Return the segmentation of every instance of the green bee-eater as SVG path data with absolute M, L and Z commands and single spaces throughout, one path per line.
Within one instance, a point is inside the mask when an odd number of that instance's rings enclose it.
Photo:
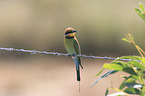
M 78 57 L 76 56 L 81 54 L 80 47 L 78 40 L 76 39 L 75 32 L 77 32 L 77 31 L 70 27 L 68 27 L 65 31 L 64 44 L 66 49 L 69 55 L 70 54 L 71 55 L 75 63 L 76 67 L 77 77 L 77 81 L 80 81 L 80 71 L 79 66 L 81 66 L 83 68 L 81 64 L 81 60 L 80 57 Z

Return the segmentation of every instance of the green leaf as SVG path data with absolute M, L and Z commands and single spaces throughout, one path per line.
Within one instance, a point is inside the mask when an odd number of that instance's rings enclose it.
M 111 74 L 113 74 L 117 72 L 119 72 L 115 70 L 111 70 L 109 71 L 100 77 L 102 78 L 106 77 Z
M 139 56 L 123 56 L 115 60 L 116 61 L 121 60 L 128 59 L 128 61 L 133 60 L 139 60 L 137 61 L 141 60 L 141 57 Z
M 132 75 L 137 75 L 135 71 L 131 68 L 127 67 L 129 68 L 124 68 L 123 71 Z
M 145 78 L 145 71 L 143 71 L 142 76 L 144 80 Z
M 100 75 L 104 70 L 104 67 L 99 73 L 98 72 L 96 76 Z
M 114 60 L 114 62 L 113 60 L 111 64 L 114 64 L 119 65 L 125 67 L 128 65 L 126 63 L 122 61 L 118 61 Z
M 140 95 L 140 90 L 139 90 L 135 88 L 127 88 L 123 91 L 129 94 L 135 94 Z
M 109 89 L 107 87 L 105 94 L 105 96 L 107 96 L 109 91 Z
M 130 88 L 130 87 L 135 88 L 142 88 L 143 86 L 143 85 L 136 83 L 125 83 L 126 86 Z
M 135 82 L 136 80 L 134 77 L 130 76 L 129 76 L 125 81 L 125 83 L 137 83 Z
M 141 13 L 140 9 L 135 8 L 135 10 L 137 13 L 138 14 L 142 14 L 142 11 Z
M 140 81 L 140 78 L 136 75 L 131 75 L 132 77 L 139 81 Z
M 139 9 L 135 8 L 135 10 L 140 17 L 145 21 L 145 13 L 142 13 Z
M 141 62 L 135 61 L 131 60 L 133 61 L 130 61 L 126 64 L 130 64 L 131 66 L 131 64 L 135 67 L 137 67 L 137 69 L 143 69 L 141 70 L 145 69 L 145 66 L 141 64 Z M 145 63 L 145 59 L 144 59 L 144 63 Z M 143 63 L 142 59 L 143 60 L 142 58 L 141 60 Z
M 112 62 L 111 64 L 105 63 L 103 67 L 103 68 L 113 70 L 122 71 L 128 73 L 132 75 L 137 75 L 137 74 L 134 70 L 130 64 L 125 64 L 124 62 L 120 62 L 116 61 L 118 62 Z
M 144 85 L 141 91 L 141 92 L 145 94 L 145 87 Z
M 141 2 L 139 2 L 139 5 L 142 11 L 144 12 L 144 8 Z
M 121 90 L 126 86 L 124 81 L 123 81 L 120 86 L 119 89 Z
M 140 96 L 144 96 L 145 94 L 143 91 L 140 91 Z
M 130 40 L 133 41 L 134 41 L 134 38 L 130 35 L 132 34 L 128 34 Z
M 98 81 L 105 77 L 106 77 L 111 74 L 113 74 L 119 71 L 114 70 L 111 70 L 109 71 L 96 80 L 91 86 L 91 87 L 95 85 Z
M 130 43 L 130 41 L 126 38 L 122 38 L 123 41 Z
M 142 58 L 141 60 L 144 65 L 145 65 L 145 58 Z M 144 67 L 144 69 L 145 69 L 145 68 Z
M 116 64 L 109 64 L 105 63 L 103 66 L 103 68 L 113 70 L 123 71 L 123 66 Z
M 141 16 L 141 17 L 145 22 L 145 14 L 144 12 Z
M 136 80 L 134 77 L 130 76 L 128 77 L 126 77 L 126 78 L 122 83 L 119 88 L 121 91 L 126 85 L 124 84 L 129 83 L 137 83 L 135 82 Z

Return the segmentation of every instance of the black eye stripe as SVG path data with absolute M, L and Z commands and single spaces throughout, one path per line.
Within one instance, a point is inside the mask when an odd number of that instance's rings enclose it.
M 74 38 L 74 36 L 72 37 L 66 37 L 64 38 L 70 39 Z
M 70 33 L 74 33 L 72 32 L 66 32 L 65 35 L 69 34 Z

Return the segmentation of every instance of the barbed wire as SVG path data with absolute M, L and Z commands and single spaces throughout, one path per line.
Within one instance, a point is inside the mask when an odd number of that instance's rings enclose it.
M 19 49 L 11 48 L 6 48 L 0 47 L 0 50 L 11 51 L 22 52 L 20 53 L 24 52 L 27 53 L 31 53 L 31 55 L 38 54 L 51 55 L 65 56 L 70 56 L 70 54 L 61 53 L 55 52 L 39 51 L 35 50 Z M 107 59 L 112 60 L 119 59 L 119 57 L 113 58 L 114 57 L 110 57 L 104 56 L 104 57 L 89 55 L 91 56 L 85 55 L 76 55 L 79 57 L 89 58 L 98 59 L 102 59 L 106 60 Z M 124 61 L 129 61 L 133 59 L 120 59 Z

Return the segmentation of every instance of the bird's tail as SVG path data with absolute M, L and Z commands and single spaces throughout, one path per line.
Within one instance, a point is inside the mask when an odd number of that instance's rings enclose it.
M 76 69 L 77 75 L 77 81 L 80 81 L 80 70 L 79 67 L 77 71 Z
M 76 69 L 77 77 L 77 81 L 78 81 L 82 80 L 80 78 L 80 71 L 79 64 L 80 66 L 78 57 L 73 57 L 74 63 L 75 61 Z

